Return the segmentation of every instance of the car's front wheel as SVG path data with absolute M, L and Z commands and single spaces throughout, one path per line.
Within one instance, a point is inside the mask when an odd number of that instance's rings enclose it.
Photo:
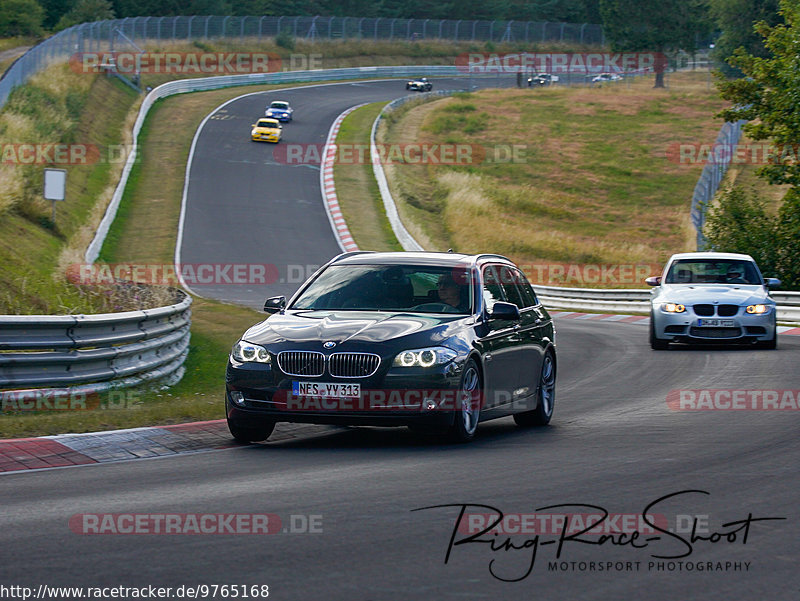
M 515 414 L 513 417 L 516 424 L 523 427 L 540 426 L 548 425 L 553 415 L 555 399 L 556 377 L 556 366 L 554 357 L 552 353 L 548 351 L 544 357 L 540 374 L 537 407 L 533 410 Z
M 657 338 L 655 328 L 655 322 L 653 314 L 651 312 L 650 321 L 649 341 L 652 350 L 667 350 L 669 346 L 669 342 L 663 339 Z
M 760 341 L 755 344 L 756 348 L 768 350 L 775 350 L 777 347 L 777 335 L 776 333 L 772 340 Z
M 252 442 L 259 442 L 268 439 L 274 430 L 275 424 L 273 421 L 259 428 L 252 428 L 240 426 L 233 424 L 229 418 L 227 422 L 230 433 L 236 441 L 241 444 L 248 444 Z
M 451 432 L 453 439 L 458 442 L 469 442 L 474 438 L 480 417 L 482 394 L 482 382 L 478 366 L 474 359 L 469 359 L 466 364 L 462 373 L 461 382 L 458 396 L 457 405 L 454 409 L 456 413 Z

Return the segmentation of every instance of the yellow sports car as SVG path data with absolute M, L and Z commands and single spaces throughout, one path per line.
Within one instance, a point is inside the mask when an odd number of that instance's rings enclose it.
M 278 143 L 281 137 L 282 127 L 276 119 L 266 118 L 262 118 L 252 125 L 251 138 L 252 141 L 265 141 L 274 143 Z

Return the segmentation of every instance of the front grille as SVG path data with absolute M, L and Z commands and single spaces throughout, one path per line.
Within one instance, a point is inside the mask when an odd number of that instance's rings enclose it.
M 325 361 L 325 357 L 321 352 L 307 351 L 285 351 L 278 354 L 278 365 L 282 372 L 291 376 L 304 376 L 311 377 L 320 376 L 324 373 Z
M 709 304 L 698 304 L 693 306 L 695 314 L 702 316 L 710 316 L 714 315 L 714 306 Z
M 368 377 L 374 374 L 377 370 L 380 364 L 380 357 L 374 354 L 358 353 L 334 353 L 328 359 L 328 368 L 331 375 L 335 377 L 348 377 L 359 378 Z
M 736 305 L 724 304 L 718 306 L 718 315 L 722 317 L 728 317 L 736 315 L 738 312 L 739 307 Z
M 738 327 L 721 327 L 717 328 L 693 327 L 690 330 L 690 335 L 695 337 L 710 338 L 735 338 L 741 336 L 741 329 Z

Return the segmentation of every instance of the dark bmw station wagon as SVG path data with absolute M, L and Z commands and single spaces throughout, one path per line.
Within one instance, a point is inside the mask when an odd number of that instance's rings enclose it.
M 334 258 L 305 282 L 288 302 L 283 296 L 267 299 L 264 309 L 271 316 L 246 331 L 231 351 L 226 374 L 226 408 L 229 430 L 238 442 L 267 440 L 278 422 L 409 427 L 441 433 L 456 441 L 471 441 L 480 421 L 511 415 L 519 426 L 548 425 L 554 410 L 557 357 L 554 324 L 522 272 L 508 259 L 499 255 L 420 252 L 349 252 Z

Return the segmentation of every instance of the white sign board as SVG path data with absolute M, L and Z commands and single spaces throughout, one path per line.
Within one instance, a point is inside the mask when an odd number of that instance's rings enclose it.
M 66 176 L 67 172 L 63 169 L 44 169 L 44 197 L 46 200 L 59 201 L 65 201 L 65 196 Z

